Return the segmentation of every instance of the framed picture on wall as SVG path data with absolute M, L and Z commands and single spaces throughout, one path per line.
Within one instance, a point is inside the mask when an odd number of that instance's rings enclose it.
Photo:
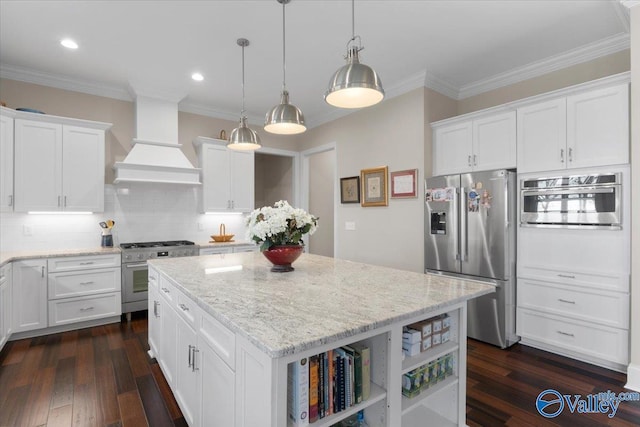
M 411 170 L 407 170 L 391 172 L 390 176 L 391 188 L 391 198 L 417 198 L 417 177 L 418 169 L 413 169 Z
M 360 176 L 354 176 L 352 177 L 346 177 L 340 179 L 340 193 L 341 203 L 360 203 Z
M 363 207 L 376 206 L 388 206 L 388 192 L 387 188 L 388 170 L 388 166 L 374 168 L 361 170 L 361 177 L 362 199 L 361 204 Z

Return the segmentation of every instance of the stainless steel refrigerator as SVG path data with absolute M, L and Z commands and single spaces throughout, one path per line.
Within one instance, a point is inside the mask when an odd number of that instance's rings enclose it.
M 456 276 L 490 283 L 496 287 L 497 292 L 469 301 L 468 306 L 468 336 L 504 348 L 516 343 L 519 338 L 515 335 L 516 277 L 515 263 L 516 257 L 516 208 L 517 192 L 515 172 L 504 170 L 481 172 L 432 177 L 426 180 L 425 203 L 425 272 Z

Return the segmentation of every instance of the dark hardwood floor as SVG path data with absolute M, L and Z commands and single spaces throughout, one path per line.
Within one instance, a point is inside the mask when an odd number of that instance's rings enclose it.
M 134 313 L 132 321 L 35 338 L 9 342 L 0 354 L 0 426 L 133 426 L 186 426 L 185 421 L 155 360 L 148 357 L 146 312 Z M 640 402 L 622 402 L 614 418 L 601 414 L 571 414 L 567 409 L 555 419 L 545 419 L 536 412 L 535 402 L 537 395 L 545 389 L 554 389 L 563 394 L 586 394 L 610 391 L 618 393 L 624 390 L 625 375 L 520 345 L 504 350 L 472 340 L 468 340 L 467 425 L 472 426 L 640 426 Z

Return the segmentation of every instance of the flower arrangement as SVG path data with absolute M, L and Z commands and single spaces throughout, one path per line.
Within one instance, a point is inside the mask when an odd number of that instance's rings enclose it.
M 266 251 L 273 246 L 280 245 L 304 245 L 302 238 L 305 234 L 313 235 L 317 228 L 318 218 L 306 212 L 302 209 L 294 208 L 286 201 L 280 200 L 271 207 L 267 206 L 254 210 L 247 219 L 247 239 L 255 242 L 260 245 L 260 251 Z

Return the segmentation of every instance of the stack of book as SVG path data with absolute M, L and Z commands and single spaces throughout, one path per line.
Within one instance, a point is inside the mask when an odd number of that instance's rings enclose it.
M 370 349 L 359 342 L 322 353 L 289 365 L 288 382 L 288 409 L 289 417 L 295 427 L 307 425 L 325 417 L 347 409 L 369 398 L 370 390 Z

